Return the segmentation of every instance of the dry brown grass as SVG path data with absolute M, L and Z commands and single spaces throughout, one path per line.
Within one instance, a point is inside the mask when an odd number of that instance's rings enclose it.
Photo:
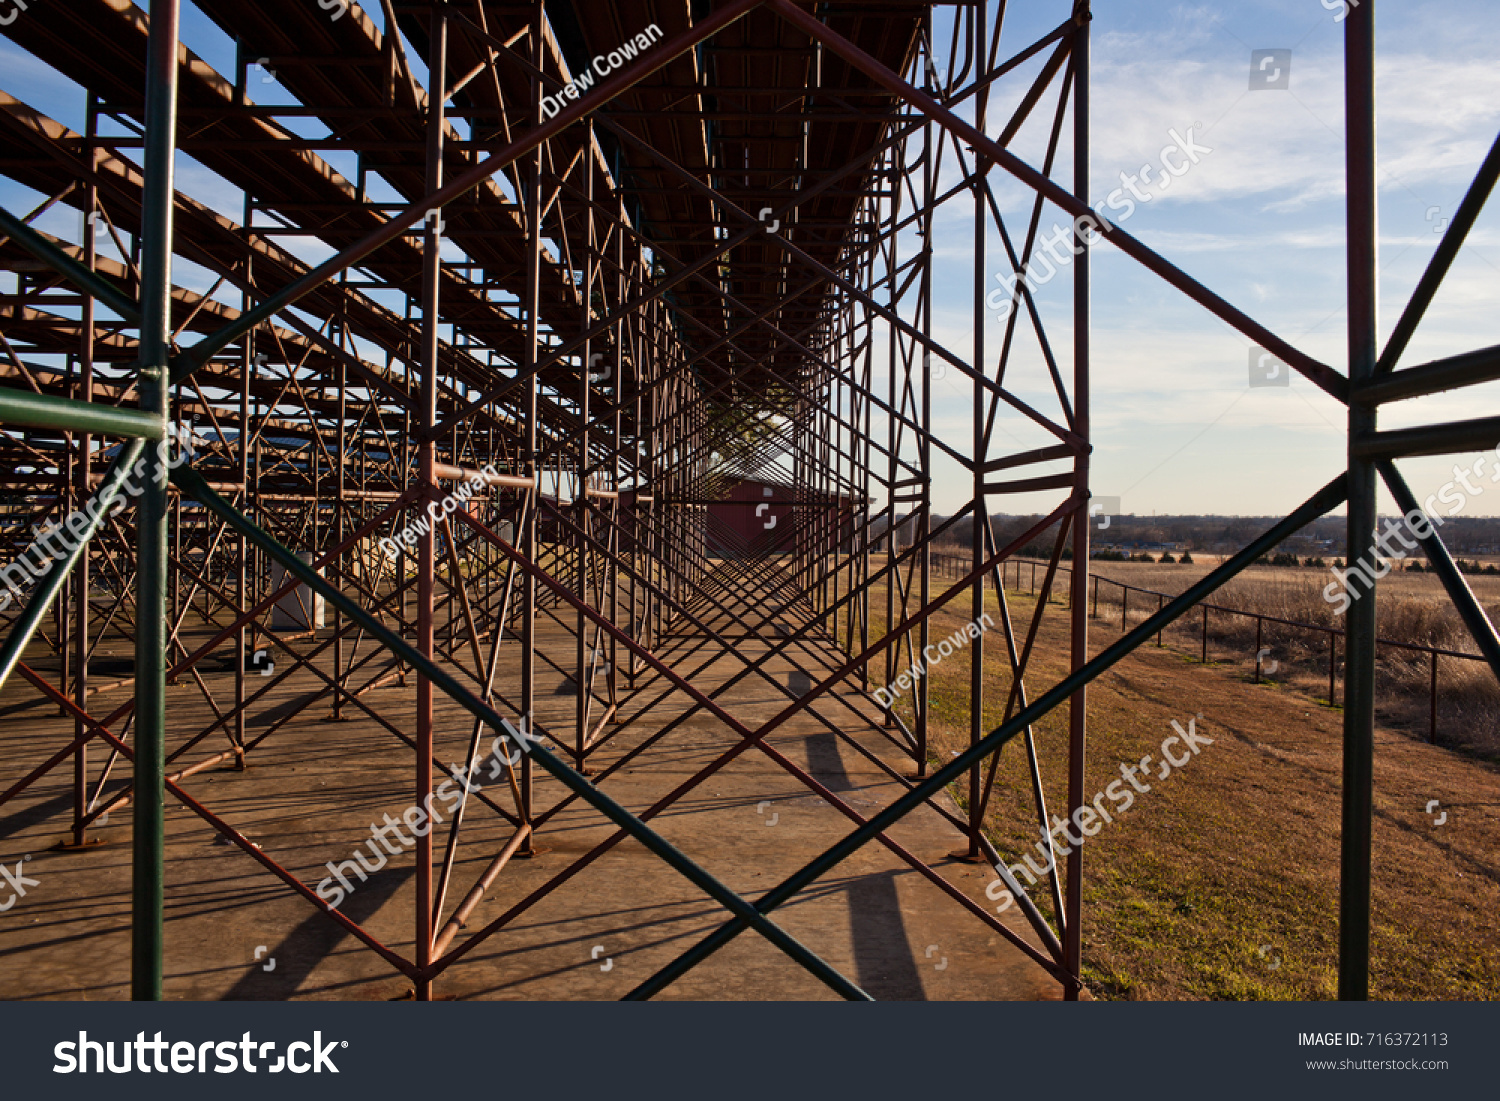
M 1260 686 L 1249 683 L 1254 653 L 1221 646 L 1210 666 L 1199 664 L 1192 634 L 1135 653 L 1090 685 L 1085 791 L 1091 795 L 1119 777 L 1119 765 L 1157 751 L 1173 720 L 1203 714 L 1198 729 L 1216 742 L 1085 846 L 1084 973 L 1096 997 L 1136 999 L 1322 999 L 1336 996 L 1342 716 L 1289 676 Z M 1492 915 L 1500 909 L 1500 773 L 1493 764 L 1424 743 L 1393 727 L 1384 710 L 1376 733 L 1372 997 L 1392 999 L 1500 998 L 1500 936 Z M 1038 837 L 1025 750 L 1018 739 L 1003 750 L 984 829 L 1012 860 Z M 932 671 L 931 760 L 943 761 L 968 742 L 969 651 L 960 651 Z M 1050 810 L 1066 806 L 1067 714 L 1060 708 L 1036 725 L 1037 751 Z M 1066 672 L 1068 635 L 1063 606 L 1044 616 L 1027 685 L 1033 699 Z M 985 651 L 985 730 L 998 725 L 1010 680 L 1001 637 L 991 634 Z M 1269 569 L 1259 580 L 1265 608 L 1307 607 L 1297 581 Z M 935 616 L 933 638 L 947 635 L 966 621 L 967 598 Z M 1119 637 L 1119 619 L 1104 617 L 1090 625 L 1091 654 Z M 1008 593 L 1018 631 L 1024 633 L 1035 599 Z M 1429 799 L 1439 799 L 1449 817 L 1440 828 L 1425 811 Z M 1050 915 L 1047 890 L 1032 895 Z M 1131 567 L 1133 584 L 1151 567 Z
M 1385 640 L 1477 655 L 1477 648 L 1437 578 L 1427 573 L 1394 572 L 1381 582 L 1376 606 L 1379 636 Z M 1436 742 L 1500 762 L 1500 686 L 1484 661 L 1439 657 Z M 1343 622 L 1321 593 L 1334 578 L 1324 569 L 1255 568 L 1226 585 L 1211 601 L 1216 606 L 1339 630 Z M 1430 737 L 1431 655 L 1386 645 L 1378 649 L 1378 698 L 1381 720 L 1424 741 Z M 1279 662 L 1274 678 L 1328 701 L 1328 633 L 1264 623 L 1260 645 L 1271 648 L 1266 660 Z M 1174 595 L 1208 572 L 1212 564 L 1174 565 L 1096 562 L 1093 570 L 1101 577 Z M 1253 617 L 1211 612 L 1209 616 L 1209 658 L 1253 668 L 1257 628 Z M 1195 612 L 1165 642 L 1201 654 L 1202 618 Z M 1493 618 L 1500 617 L 1500 578 L 1479 575 L 1468 580 Z M 1100 585 L 1100 616 L 1119 622 L 1121 596 L 1116 586 Z M 1136 623 L 1156 606 L 1132 593 L 1129 622 Z M 1342 699 L 1342 638 L 1338 646 L 1335 699 Z

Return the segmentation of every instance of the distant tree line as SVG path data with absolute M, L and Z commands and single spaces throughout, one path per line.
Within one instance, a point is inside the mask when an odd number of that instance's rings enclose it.
M 1168 553 L 1175 559 L 1181 550 L 1218 555 L 1237 553 L 1281 518 L 1277 517 L 1173 516 L 1110 516 L 1107 528 L 1091 532 L 1094 556 L 1106 560 L 1105 551 L 1120 561 L 1148 553 Z M 1271 565 L 1308 565 L 1341 560 L 1347 556 L 1345 518 L 1328 515 L 1308 525 L 1299 534 L 1282 542 L 1262 561 Z M 1444 542 L 1455 555 L 1500 555 L 1500 517 L 1445 517 L 1441 532 Z M 999 515 L 991 518 L 991 527 L 997 547 L 1007 545 L 1043 519 L 1038 515 Z M 939 540 L 946 548 L 967 550 L 972 545 L 974 519 L 966 516 L 947 529 Z M 1048 559 L 1052 554 L 1058 530 L 1055 525 L 1022 547 L 1023 555 Z M 913 524 L 902 530 L 901 545 L 909 544 Z M 1464 572 L 1487 572 L 1472 561 Z M 947 517 L 934 516 L 931 527 L 938 528 Z M 1064 557 L 1070 557 L 1070 548 L 1064 548 Z M 1421 568 L 1414 560 L 1410 568 Z

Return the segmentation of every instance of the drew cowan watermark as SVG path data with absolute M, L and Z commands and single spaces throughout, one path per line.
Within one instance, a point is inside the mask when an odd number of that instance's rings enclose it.
M 660 27 L 653 23 L 641 33 L 606 55 L 596 55 L 591 62 L 591 67 L 567 83 L 562 90 L 555 95 L 543 95 L 541 105 L 544 117 L 549 120 L 559 113 L 568 101 L 575 101 L 614 71 L 643 53 L 658 41 L 665 37 Z
M 985 893 L 989 900 L 999 902 L 996 911 L 1002 913 L 1015 902 L 1012 887 L 1025 875 L 1028 886 L 1035 886 L 1039 878 L 1052 872 L 1058 853 L 1066 857 L 1114 820 L 1104 803 L 1106 798 L 1114 805 L 1114 814 L 1122 814 L 1134 804 L 1137 794 L 1149 793 L 1153 787 L 1137 777 L 1152 777 L 1152 755 L 1145 755 L 1138 763 L 1118 766 L 1121 776 L 1096 794 L 1091 803 L 1083 803 L 1068 820 L 1052 814 L 1051 845 L 1044 838 L 1034 844 L 1042 864 L 1035 864 L 1030 853 L 1024 853 L 1024 861 L 995 870 L 1000 877 L 987 887 Z M 1170 722 L 1175 732 L 1161 743 L 1160 750 L 1163 759 L 1154 777 L 1160 783 L 1194 759 L 1202 746 L 1213 744 L 1214 740 L 1196 732 L 1196 720 L 1202 718 L 1201 714 L 1190 720 L 1185 730 L 1175 719 Z M 1180 744 L 1183 750 L 1180 759 L 1170 751 L 1173 744 Z M 1067 844 L 1056 837 L 1060 831 Z M 1070 831 L 1069 826 L 1076 827 L 1077 835 Z
M 37 539 L 13 562 L 0 568 L 0 578 L 5 582 L 6 590 L 0 593 L 0 612 L 8 607 L 14 598 L 21 595 L 23 586 L 40 580 L 54 559 L 63 560 L 76 551 L 88 530 L 101 519 L 100 513 L 106 509 L 108 517 L 118 516 L 126 507 L 128 498 L 138 497 L 145 491 L 143 486 L 148 458 L 143 454 L 120 485 L 120 491 L 109 504 L 93 498 L 81 509 L 70 514 L 61 522 L 35 528 Z M 166 474 L 194 457 L 191 433 L 171 423 L 168 427 L 168 437 L 156 444 L 160 475 L 158 488 L 165 484 Z M 171 444 L 178 441 L 177 455 L 171 455 Z
M 1110 221 L 1097 213 L 1102 204 L 1095 202 L 1093 213 L 1078 216 L 1069 226 L 1054 225 L 1049 236 L 1038 238 L 1024 272 L 995 273 L 1001 287 L 987 295 L 986 304 L 1002 320 L 1008 317 L 1018 296 L 1018 286 L 1023 283 L 1032 292 L 1048 283 L 1084 251 L 1084 244 L 1094 246 L 1101 231 L 1101 221 Z M 1102 205 L 1118 214 L 1112 224 L 1123 223 L 1135 213 L 1138 203 L 1148 203 L 1156 196 L 1141 188 L 1140 184 L 1153 185 L 1154 174 L 1156 195 L 1166 192 L 1174 180 L 1184 175 L 1205 156 L 1213 152 L 1213 148 L 1198 144 L 1193 133 L 1202 127 L 1194 123 L 1183 136 L 1174 127 L 1167 134 L 1173 140 L 1159 152 L 1160 174 L 1148 161 L 1135 173 L 1120 172 L 1120 187 L 1110 192 Z M 1040 262 L 1045 270 L 1036 270 Z
M 262 1069 L 273 1074 L 288 1070 L 294 1074 L 341 1073 L 330 1057 L 335 1048 L 348 1048 L 348 1040 L 323 1043 L 321 1031 L 314 1031 L 312 1041 L 294 1041 L 287 1046 L 285 1055 L 277 1056 L 274 1063 L 267 1063 L 278 1044 L 274 1041 L 256 1042 L 247 1030 L 239 1041 L 163 1041 L 161 1031 L 154 1032 L 154 1040 L 145 1040 L 145 1032 L 138 1032 L 135 1039 L 119 1041 L 120 1063 L 115 1062 L 116 1041 L 89 1040 L 87 1031 L 79 1031 L 77 1041 L 62 1041 L 55 1045 L 53 1074 L 92 1073 L 154 1073 L 199 1074 L 208 1073 L 210 1053 L 217 1059 L 211 1070 L 227 1075 L 241 1070 L 253 1074 Z
M 314 891 L 330 910 L 336 909 L 357 888 L 345 872 L 358 876 L 360 884 L 385 867 L 389 857 L 398 855 L 416 845 L 416 839 L 425 836 L 445 820 L 434 806 L 435 799 L 445 803 L 444 812 L 451 818 L 464 800 L 465 793 L 473 794 L 483 789 L 483 783 L 472 782 L 483 762 L 478 762 L 469 769 L 453 763 L 449 766 L 452 776 L 427 795 L 421 805 L 413 805 L 394 821 L 389 813 L 383 815 L 383 824 L 371 824 L 371 840 L 365 843 L 372 856 L 367 863 L 363 848 L 353 850 L 352 857 L 336 865 L 331 860 L 324 865 L 332 874 L 320 882 Z M 522 720 L 520 732 L 505 722 L 503 731 L 491 741 L 487 781 L 500 778 L 503 766 L 516 766 L 532 744 L 540 744 L 547 736 L 531 734 L 527 721 Z M 501 747 L 510 742 L 518 748 L 513 752 Z M 407 836 L 401 829 L 402 824 L 415 836 Z M 455 784 L 462 787 L 463 791 L 455 790 Z
M 1374 561 L 1366 562 L 1363 556 L 1350 562 L 1348 570 L 1329 567 L 1335 579 L 1322 590 L 1323 599 L 1334 606 L 1334 615 L 1343 615 L 1360 594 L 1354 588 L 1354 581 L 1363 582 L 1366 592 L 1373 590 L 1376 581 L 1390 572 L 1392 562 L 1401 562 L 1421 544 L 1406 537 L 1408 531 L 1419 540 L 1428 538 L 1446 522 L 1434 506 L 1434 500 L 1450 505 L 1445 516 L 1455 516 L 1466 508 L 1470 498 L 1482 495 L 1483 486 L 1472 484 L 1470 479 L 1483 473 L 1486 464 L 1493 463 L 1494 468 L 1489 480 L 1493 483 L 1500 482 L 1500 445 L 1489 455 L 1480 455 L 1468 469 L 1454 464 L 1453 478 L 1424 500 L 1425 510 L 1414 509 L 1399 520 L 1386 519 L 1384 532 L 1375 534 L 1374 543 L 1385 556 L 1373 555 Z M 1401 545 L 1392 548 L 1393 540 Z
M 915 661 L 887 687 L 876 688 L 875 695 L 882 708 L 887 708 L 932 668 L 959 649 L 966 646 L 993 626 L 993 618 L 986 611 L 979 621 L 971 622 L 940 642 L 924 647 L 921 660 Z M 935 649 L 937 653 L 936 658 L 929 652 Z
M 499 478 L 500 474 L 495 465 L 491 463 L 455 488 L 453 492 L 440 501 L 429 502 L 426 508 L 426 517 L 417 519 L 392 537 L 382 538 L 377 542 L 389 559 L 400 558 L 402 545 L 408 548 L 415 547 L 419 537 L 431 531 L 437 520 L 439 512 L 444 516 L 454 513 L 488 483 L 489 478 Z

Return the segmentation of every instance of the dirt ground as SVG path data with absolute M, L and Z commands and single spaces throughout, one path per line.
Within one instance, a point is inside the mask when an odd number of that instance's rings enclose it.
M 617 832 L 612 824 L 537 770 L 538 854 L 506 864 L 450 947 L 465 950 L 436 980 L 434 995 L 446 999 L 619 999 L 726 921 L 724 908 L 634 839 L 590 856 Z M 879 842 L 863 847 L 772 915 L 783 928 L 879 1000 L 1056 999 L 1061 984 L 1005 938 L 998 924 L 1039 952 L 1037 936 L 1014 909 L 998 918 L 983 891 L 994 873 L 949 857 L 962 844 L 952 800 L 942 795 L 889 830 L 889 838 L 931 870 L 936 883 Z M 371 842 L 372 823 L 402 818 L 413 805 L 413 753 L 397 734 L 414 730 L 412 688 L 393 684 L 372 691 L 334 723 L 319 680 L 277 652 L 278 667 L 247 721 L 248 771 L 223 764 L 184 779 L 182 787 L 310 889 Z M 176 1000 L 397 999 L 411 995 L 411 980 L 188 808 L 168 797 L 164 996 Z M 131 814 L 127 806 L 89 836 L 107 843 L 72 852 L 56 848 L 71 822 L 72 765 L 67 759 L 0 809 L 0 859 L 37 881 L 0 916 L 0 999 L 120 1000 L 130 996 Z M 848 834 L 852 820 L 770 756 L 752 747 L 685 789 L 650 822 L 671 843 L 741 896 L 755 899 Z M 685 713 L 686 698 L 645 682 L 588 764 L 602 790 L 638 816 L 742 742 L 720 719 L 699 713 L 653 743 L 656 733 Z M 841 692 L 817 702 L 816 713 L 794 717 L 767 737 L 771 749 L 829 791 L 852 814 L 868 816 L 904 793 L 912 763 L 880 729 L 875 705 L 857 693 Z M 830 999 L 837 995 L 759 934 L 747 931 L 668 987 L 663 998 L 714 1000 Z M 366 877 L 345 868 L 352 889 L 339 911 L 392 953 L 411 961 L 418 899 L 415 851 L 407 847 Z M 0 793 L 73 739 L 73 724 L 17 676 L 0 696 Z M 440 927 L 516 832 L 495 808 L 473 801 L 467 809 Z M 731 715 L 754 728 L 807 690 L 808 679 L 779 657 L 721 697 Z M 717 657 L 688 631 L 664 639 L 660 651 L 683 668 L 704 664 L 693 683 L 715 690 L 767 650 L 766 639 L 743 639 Z M 169 751 L 185 750 L 193 733 L 211 728 L 215 715 L 199 686 L 185 676 L 169 693 Z M 541 729 L 567 732 L 578 700 L 570 682 L 549 667 L 539 674 Z M 464 761 L 473 720 L 439 695 L 435 748 L 441 762 Z M 204 662 L 204 680 L 222 714 L 233 705 L 233 672 L 217 657 Z M 542 620 L 542 651 L 566 663 L 575 644 L 559 623 Z M 224 733 L 218 731 L 171 763 L 173 771 L 224 749 Z M 798 654 L 803 666 L 830 667 L 838 655 L 821 642 Z M 497 684 L 515 683 L 520 648 L 503 647 Z M 516 808 L 504 778 L 483 791 L 501 811 Z M 99 717 L 130 699 L 128 689 L 95 696 Z M 131 769 L 121 761 L 105 789 L 110 798 L 126 787 Z M 110 639 L 102 658 L 129 665 L 119 639 Z M 89 753 L 92 779 L 109 753 L 96 744 Z M 452 818 L 433 834 L 440 862 Z

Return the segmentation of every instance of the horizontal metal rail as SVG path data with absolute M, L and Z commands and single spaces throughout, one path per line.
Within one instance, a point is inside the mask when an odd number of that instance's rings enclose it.
M 89 402 L 0 387 L 0 426 L 20 426 L 46 428 L 66 432 L 75 432 L 158 441 L 165 438 L 166 426 L 161 417 L 128 408 L 119 408 L 103 403 Z

